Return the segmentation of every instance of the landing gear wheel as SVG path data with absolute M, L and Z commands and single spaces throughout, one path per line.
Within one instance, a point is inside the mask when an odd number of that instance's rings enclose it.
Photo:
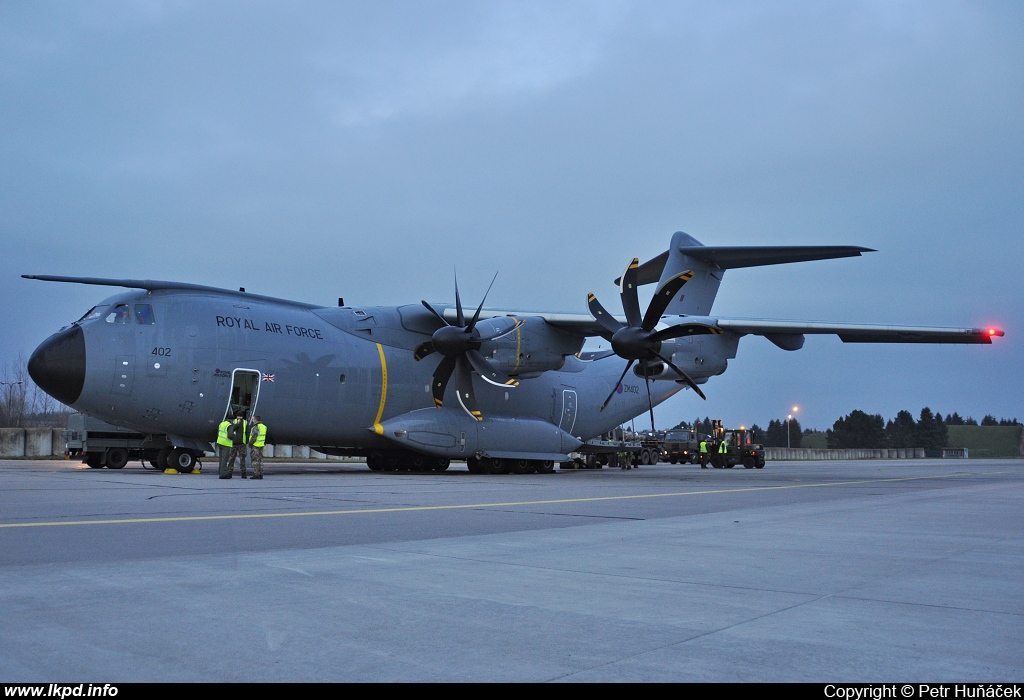
M 127 450 L 119 447 L 111 448 L 107 451 L 106 466 L 110 469 L 121 469 L 126 465 L 129 460 L 129 455 Z
M 406 461 L 410 471 L 421 472 L 431 470 L 432 464 L 432 460 L 425 455 L 419 454 L 414 454 Z
M 553 460 L 546 460 L 537 462 L 537 473 L 542 474 L 549 474 L 554 472 L 555 465 Z
M 480 460 L 474 457 L 469 457 L 466 461 L 467 466 L 468 470 L 471 474 L 480 474 L 484 473 L 481 467 Z
M 435 457 L 430 465 L 431 470 L 435 472 L 444 472 L 449 468 L 450 464 L 450 458 Z
M 165 446 L 158 451 L 155 461 L 155 465 L 158 470 L 164 471 L 173 466 L 170 462 L 170 456 L 173 451 L 173 446 Z
M 505 474 L 509 473 L 511 466 L 509 460 L 497 458 L 484 458 L 480 460 L 482 473 L 495 475 L 500 474 Z
M 179 472 L 186 473 L 190 473 L 195 468 L 196 462 L 196 456 L 189 450 L 178 448 L 172 451 L 168 459 L 169 466 Z
M 510 469 L 513 474 L 528 474 L 532 473 L 537 469 L 533 461 L 525 459 L 517 459 L 515 460 L 511 460 L 511 464 Z
M 383 471 L 383 467 L 380 461 L 379 453 L 374 452 L 366 456 L 366 464 L 369 469 L 376 472 Z

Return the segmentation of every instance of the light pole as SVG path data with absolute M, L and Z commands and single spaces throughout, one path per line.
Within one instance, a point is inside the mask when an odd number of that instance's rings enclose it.
M 789 414 L 787 417 L 787 449 L 791 449 L 790 425 L 793 415 Z M 798 412 L 799 408 L 798 406 L 793 406 L 792 409 L 793 413 Z

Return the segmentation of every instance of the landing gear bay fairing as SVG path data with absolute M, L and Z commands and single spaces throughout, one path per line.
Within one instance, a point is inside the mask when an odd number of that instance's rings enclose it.
M 327 307 L 194 284 L 161 281 L 25 275 L 29 279 L 119 287 L 132 290 L 107 298 L 77 321 L 45 340 L 33 353 L 27 366 L 34 381 L 54 398 L 86 414 L 145 435 L 152 448 L 176 457 L 210 451 L 220 422 L 231 412 L 260 413 L 275 443 L 307 445 L 329 454 L 365 456 L 371 469 L 391 469 L 402 463 L 443 471 L 451 459 L 466 459 L 472 471 L 545 470 L 589 440 L 645 412 L 687 388 L 704 398 L 703 384 L 725 371 L 744 335 L 761 335 L 783 350 L 799 350 L 808 334 L 837 334 L 844 342 L 989 344 L 1002 330 L 725 319 L 712 315 L 712 306 L 726 269 L 858 256 L 871 249 L 851 246 L 710 247 L 679 231 L 666 252 L 641 265 L 635 258 L 617 281 L 623 316 L 612 315 L 593 293 L 587 297 L 590 314 L 543 313 L 484 308 L 485 295 L 471 315 L 463 307 L 456 283 L 455 304 L 416 303 L 395 307 Z M 584 341 L 594 335 L 609 340 L 612 350 L 583 353 Z M 650 306 L 641 313 L 638 286 L 657 284 Z

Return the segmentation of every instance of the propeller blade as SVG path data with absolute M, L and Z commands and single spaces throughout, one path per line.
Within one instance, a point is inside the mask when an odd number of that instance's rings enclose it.
M 484 357 L 479 351 L 471 349 L 466 352 L 466 356 L 473 368 L 481 377 L 485 381 L 496 386 L 515 387 L 519 385 L 518 381 L 507 376 L 493 367 Z
M 483 421 L 482 415 L 478 408 L 472 383 L 472 370 L 468 361 L 463 357 L 459 357 L 456 366 L 456 381 L 457 397 L 461 406 L 471 417 L 478 421 Z
M 641 326 L 641 315 L 638 295 L 637 282 L 639 262 L 639 258 L 634 258 L 627 267 L 620 279 L 620 295 L 628 326 Z
M 653 409 L 653 402 L 650 390 L 650 383 L 646 363 L 641 363 L 641 368 L 643 372 L 648 396 L 652 433 L 654 433 L 655 429 Z
M 478 320 L 484 304 L 486 299 L 493 284 L 496 279 L 498 273 L 496 272 L 489 286 L 486 291 L 476 312 L 471 322 L 469 323 L 468 328 L 470 329 L 474 328 Z
M 455 286 L 458 327 L 465 327 L 465 319 L 459 293 L 457 278 L 457 270 L 454 274 L 455 280 Z
M 431 341 L 425 341 L 417 346 L 414 351 L 414 360 L 419 361 L 436 351 Z
M 443 403 L 444 394 L 451 375 L 455 368 L 456 364 L 456 358 L 452 357 L 444 357 L 434 371 L 432 379 L 432 392 L 436 407 L 441 408 Z
M 611 341 L 611 336 L 617 331 L 624 327 L 621 323 L 612 317 L 605 309 L 593 293 L 588 293 L 588 307 L 593 317 L 598 323 L 608 334 L 600 334 L 607 340 Z
M 429 303 L 423 300 L 421 302 L 425 308 L 426 308 L 437 317 L 440 321 L 446 325 L 450 325 L 443 317 L 443 316 L 434 309 Z
M 603 411 L 604 409 L 616 393 L 619 385 L 636 360 L 630 359 L 622 374 L 614 386 L 612 390 L 602 405 L 599 410 Z
M 692 278 L 694 271 L 686 271 L 668 280 L 654 295 L 641 325 L 644 330 L 650 331 L 656 326 L 668 305 L 682 286 Z
M 688 323 L 673 325 L 655 333 L 650 336 L 651 341 L 659 342 L 666 339 L 705 334 L 723 334 L 722 330 L 716 327 L 704 324 Z
M 703 400 L 707 400 L 705 395 L 692 378 L 666 358 L 658 353 L 654 353 L 656 357 L 662 361 L 680 376 L 689 387 L 695 391 Z

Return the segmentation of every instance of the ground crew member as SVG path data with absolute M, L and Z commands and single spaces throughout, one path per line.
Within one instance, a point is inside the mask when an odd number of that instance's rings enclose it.
M 225 420 L 221 422 L 218 429 L 217 446 L 219 458 L 219 478 L 224 479 L 231 479 L 231 471 L 228 467 L 228 459 L 233 447 L 233 443 L 228 435 L 228 430 L 232 423 L 225 416 Z
M 728 448 L 726 440 L 722 440 L 719 445 L 718 450 L 718 456 L 719 468 L 725 468 L 727 465 L 727 458 Z
M 267 429 L 266 425 L 262 423 L 259 416 L 253 416 L 253 421 L 250 432 L 249 439 L 249 448 L 251 467 L 252 467 L 253 479 L 263 479 L 263 468 L 262 461 Z
M 699 453 L 700 465 L 702 469 L 707 469 L 708 454 L 708 447 L 706 439 L 700 441 L 699 446 Z
M 241 427 L 239 437 L 233 443 L 233 447 L 228 459 L 228 472 L 229 476 L 233 473 L 236 456 L 240 461 L 240 466 L 241 478 L 247 479 L 246 466 L 248 431 L 248 427 L 241 411 L 236 411 L 234 424 Z

